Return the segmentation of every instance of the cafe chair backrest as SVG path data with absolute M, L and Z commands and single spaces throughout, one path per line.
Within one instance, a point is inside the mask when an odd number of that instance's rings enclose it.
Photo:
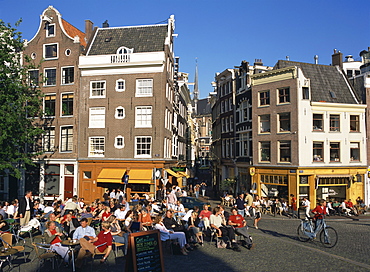
M 12 247 L 12 242 L 13 234 L 9 233 L 3 233 L 1 236 L 2 241 L 4 248 L 7 248 Z

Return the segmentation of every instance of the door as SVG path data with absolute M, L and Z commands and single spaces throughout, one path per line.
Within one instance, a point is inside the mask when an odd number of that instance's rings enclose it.
M 65 176 L 64 193 L 64 198 L 69 198 L 73 197 L 73 185 L 74 177 L 69 177 Z

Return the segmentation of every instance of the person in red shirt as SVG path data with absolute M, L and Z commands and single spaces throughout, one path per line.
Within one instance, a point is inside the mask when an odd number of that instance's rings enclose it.
M 238 214 L 238 212 L 237 208 L 233 207 L 231 210 L 232 215 L 229 216 L 228 225 L 232 226 L 234 229 L 235 233 L 244 237 L 243 246 L 244 246 L 248 249 L 250 249 L 254 246 L 249 235 L 247 226 L 246 225 L 246 221 L 244 217 L 242 215 Z
M 43 235 L 45 242 L 46 243 L 51 245 L 50 248 L 52 250 L 58 254 L 63 258 L 64 258 L 65 263 L 68 264 L 69 259 L 69 255 L 67 254 L 69 250 L 68 247 L 63 246 L 61 243 L 61 237 L 63 237 L 64 236 L 60 230 L 56 225 L 54 221 L 48 221 L 46 224 L 46 229 Z
M 320 199 L 319 205 L 316 206 L 316 208 L 312 210 L 312 212 L 314 215 L 314 219 L 316 223 L 316 228 L 314 234 L 315 234 L 314 238 L 319 230 L 318 226 L 322 224 L 322 219 L 323 221 L 324 215 L 328 214 L 327 213 L 326 210 L 326 201 L 322 199 L 321 201 Z
M 294 195 L 295 194 L 290 194 L 291 200 L 292 216 L 296 218 L 299 218 L 299 214 L 297 212 L 297 200 Z
M 110 207 L 106 206 L 104 212 L 102 214 L 102 222 L 107 221 L 110 216 L 111 216 Z
M 209 220 L 212 213 L 209 209 L 208 205 L 204 205 L 202 210 L 199 215 L 199 219 L 201 220 L 200 225 L 200 227 L 204 227 L 204 229 L 210 228 L 210 225 Z
M 84 238 L 79 239 L 81 248 L 80 248 L 76 261 L 76 267 L 81 268 L 81 267 L 83 263 L 83 259 L 86 255 L 88 251 L 92 253 L 97 251 L 104 252 L 106 249 L 106 252 L 102 260 L 101 259 L 101 263 L 105 262 L 105 261 L 109 255 L 112 249 L 112 240 L 113 240 L 112 236 L 110 232 L 110 223 L 108 222 L 102 222 L 101 227 L 102 229 L 96 238 L 87 240 Z

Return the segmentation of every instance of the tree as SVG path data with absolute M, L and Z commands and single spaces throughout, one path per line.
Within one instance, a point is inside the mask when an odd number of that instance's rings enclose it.
M 32 164 L 33 159 L 41 153 L 31 151 L 30 149 L 35 146 L 35 140 L 40 139 L 43 132 L 42 127 L 39 122 L 35 122 L 35 117 L 41 116 L 42 95 L 40 90 L 29 81 L 28 70 L 34 68 L 27 56 L 22 57 L 23 45 L 21 34 L 16 29 L 0 20 L 0 172 L 8 169 L 10 174 L 18 178 L 21 176 L 21 169 L 25 169 L 26 165 Z M 20 21 L 14 25 L 18 28 Z

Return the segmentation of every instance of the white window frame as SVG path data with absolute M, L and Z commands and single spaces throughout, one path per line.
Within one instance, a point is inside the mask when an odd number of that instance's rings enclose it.
M 124 137 L 120 135 L 119 135 L 115 137 L 114 146 L 116 149 L 123 149 L 125 146 Z M 122 139 L 122 145 L 118 145 L 118 139 Z
M 153 114 L 152 110 L 152 106 L 138 106 L 136 107 L 135 108 L 135 128 L 151 128 L 152 126 L 152 118 Z
M 60 153 L 69 153 L 73 152 L 73 143 L 74 129 L 73 125 L 67 125 L 65 126 L 61 126 L 60 129 Z M 63 144 L 62 146 L 63 140 L 62 142 L 63 136 L 63 132 L 62 134 L 63 128 L 68 128 L 66 127 L 70 127 L 72 128 L 72 132 L 71 145 L 72 145 L 71 150 L 64 150 L 63 152 L 62 148 Z
M 89 137 L 88 152 L 88 157 L 104 157 L 105 153 L 105 137 L 101 136 L 92 136 L 94 137 Z M 98 140 L 102 140 L 103 142 L 103 149 L 97 149 L 93 150 L 92 142 L 94 139 Z
M 43 57 L 45 60 L 49 60 L 58 59 L 59 57 L 59 43 L 51 43 L 47 44 L 43 44 Z M 46 54 L 46 47 L 47 47 L 52 45 L 56 45 L 57 47 L 56 53 L 56 57 L 48 57 L 47 59 Z
M 124 92 L 125 90 L 126 84 L 124 79 L 120 79 L 116 80 L 115 90 L 118 92 Z M 119 83 L 120 83 L 123 82 L 123 89 L 120 89 L 119 87 Z
M 104 80 L 92 80 L 94 81 L 90 81 L 90 98 L 105 98 L 106 96 L 106 89 L 107 91 L 106 81 Z M 95 90 L 99 90 L 103 92 L 103 94 L 101 95 L 93 95 L 93 84 L 96 83 L 104 83 L 104 88 L 98 88 Z
M 137 158 L 151 158 L 152 156 L 152 145 L 153 147 L 152 137 L 150 136 L 136 136 L 135 139 L 135 143 L 134 141 L 135 146 L 134 148 L 135 152 L 134 157 Z M 138 154 L 138 150 L 137 147 L 138 143 L 138 139 L 142 139 L 145 138 L 150 139 L 150 147 L 149 154 Z
M 152 97 L 153 95 L 153 79 L 136 79 L 136 89 L 135 96 L 138 97 Z M 143 84 L 144 83 L 148 83 L 148 85 L 143 86 L 139 86 Z M 144 91 L 142 90 L 146 90 L 147 89 L 151 91 Z
M 46 37 L 54 37 L 56 36 L 56 32 L 55 34 L 56 30 L 55 23 L 52 24 L 48 23 L 46 27 Z M 54 34 L 52 35 L 50 35 L 49 31 L 49 27 L 52 26 L 54 27 Z
M 57 80 L 57 71 L 56 67 L 47 67 L 49 68 L 44 68 L 44 79 L 45 77 L 44 86 L 47 87 L 52 86 L 56 86 Z M 45 79 L 47 79 L 46 74 L 47 76 L 46 70 L 55 70 L 55 84 L 47 84 L 47 80 Z
M 89 108 L 89 128 L 105 128 L 105 115 L 106 115 L 105 111 L 105 107 L 91 107 L 93 108 Z M 104 121 L 103 119 L 102 117 L 104 117 Z M 99 117 L 100 115 L 100 119 Z M 105 114 L 102 114 L 103 113 Z
M 65 93 L 61 93 L 60 96 L 60 116 L 63 117 L 70 117 L 74 115 L 74 108 L 75 98 L 75 94 L 72 92 L 67 92 Z M 73 110 L 73 114 L 67 115 L 63 115 L 63 96 L 65 95 L 69 95 L 72 94 L 73 96 L 72 102 L 73 106 L 72 104 Z
M 63 66 L 65 67 L 61 67 L 61 85 L 73 85 L 75 81 L 75 70 L 74 68 L 76 67 L 72 66 Z M 63 74 L 63 70 L 67 68 L 73 68 L 74 72 L 73 75 L 74 73 L 73 78 L 73 82 L 71 83 L 65 83 L 64 78 L 65 80 L 65 76 Z
M 42 148 L 45 153 L 47 153 L 54 152 L 55 148 L 55 126 L 51 126 L 53 127 L 48 127 L 48 129 L 52 129 L 53 130 L 49 130 L 54 132 L 52 136 L 54 137 L 45 137 L 48 135 L 44 134 L 43 133 L 42 142 Z M 45 149 L 46 139 L 47 138 L 51 140 L 50 147 L 50 151 L 49 149 L 47 150 Z
M 118 119 L 124 119 L 125 117 L 125 108 L 121 106 L 117 106 L 119 107 L 116 107 L 115 112 L 115 118 Z M 119 110 L 122 110 L 123 112 L 123 116 L 119 116 Z

